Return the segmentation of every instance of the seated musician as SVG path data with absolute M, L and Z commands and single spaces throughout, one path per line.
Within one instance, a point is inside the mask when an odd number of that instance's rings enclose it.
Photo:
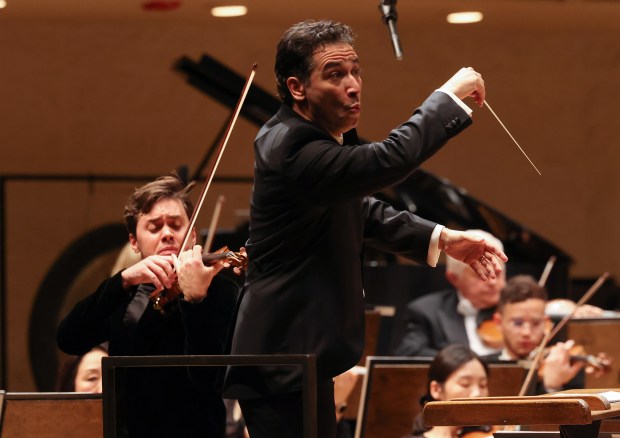
M 477 332 L 478 325 L 484 320 L 491 319 L 499 299 L 499 294 L 505 283 L 505 269 L 495 279 L 481 280 L 469 266 L 446 255 L 446 279 L 455 288 L 429 294 L 416 299 L 408 304 L 406 312 L 406 332 L 400 344 L 395 351 L 396 356 L 424 356 L 433 357 L 443 348 L 452 344 L 460 344 L 468 346 L 479 355 L 486 355 L 498 352 L 498 347 L 486 345 L 480 338 Z M 477 234 L 492 242 L 503 250 L 503 243 L 489 233 L 479 230 L 471 230 Z M 500 265 L 504 267 L 503 262 L 499 261 Z
M 488 396 L 488 365 L 475 353 L 465 346 L 456 344 L 446 347 L 437 354 L 429 367 L 428 376 L 427 394 L 420 400 L 422 404 L 431 401 L 447 401 L 457 398 L 482 397 Z M 430 428 L 424 426 L 421 412 L 414 421 L 412 434 L 409 438 L 456 438 L 462 436 L 463 428 L 458 426 L 437 426 Z
M 547 295 L 545 288 L 539 285 L 531 276 L 519 275 L 510 279 L 501 293 L 497 312 L 493 317 L 499 327 L 504 341 L 504 347 L 501 353 L 487 358 L 503 360 L 527 360 L 532 359 L 545 334 L 545 330 L 548 326 L 548 318 L 545 314 Z M 531 388 L 530 393 L 539 394 L 569 389 L 583 388 L 585 375 L 581 372 L 584 367 L 584 362 L 571 360 L 571 348 L 575 343 L 570 340 L 566 342 L 559 342 L 549 348 L 548 354 L 542 359 L 539 372 L 539 381 Z
M 189 354 L 224 354 L 226 338 L 238 291 L 234 283 L 217 274 L 227 263 L 221 262 L 209 267 L 203 264 L 200 245 L 181 253 L 177 259 L 193 208 L 188 196 L 191 186 L 187 186 L 175 175 L 160 178 L 135 190 L 125 205 L 125 219 L 131 246 L 141 257 L 138 262 L 105 280 L 94 293 L 78 303 L 60 324 L 57 334 L 57 344 L 65 353 L 80 355 L 105 341 L 109 341 L 109 355 L 114 356 L 176 355 Z M 205 368 L 190 373 L 183 367 L 131 369 L 124 371 L 122 391 L 117 417 L 124 419 L 130 437 L 225 437 L 225 409 L 218 386 L 219 369 Z M 166 306 L 164 314 L 155 309 L 149 298 L 150 293 L 172 288 L 176 281 L 182 293 Z M 195 242 L 195 230 L 191 230 L 191 242 Z
M 59 370 L 57 377 L 56 390 L 60 392 L 80 392 L 97 394 L 102 392 L 102 378 L 101 361 L 102 357 L 108 356 L 108 349 L 107 342 L 96 346 L 85 354 L 79 356 L 75 356 L 66 361 Z

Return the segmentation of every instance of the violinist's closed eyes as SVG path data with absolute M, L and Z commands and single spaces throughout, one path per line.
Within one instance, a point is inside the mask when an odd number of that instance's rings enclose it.
M 488 380 L 489 369 L 487 364 L 477 355 L 467 347 L 455 344 L 442 349 L 435 357 L 430 366 L 428 373 L 427 392 L 420 402 L 424 404 L 430 401 L 447 401 L 458 398 L 485 397 L 489 395 Z M 424 426 L 422 412 L 414 420 L 412 435 L 406 438 L 458 438 L 462 436 L 463 428 L 459 426 L 437 426 L 430 428 Z
M 104 281 L 95 292 L 77 304 L 61 323 L 57 335 L 58 346 L 68 354 L 82 354 L 104 341 L 109 341 L 110 356 L 208 354 L 223 354 L 228 327 L 238 292 L 235 284 L 216 274 L 225 266 L 223 261 L 207 267 L 202 262 L 199 245 L 182 251 L 181 247 L 193 208 L 188 196 L 190 188 L 174 175 L 160 178 L 133 191 L 125 206 L 125 219 L 132 249 L 140 256 L 140 260 Z M 186 437 L 223 437 L 225 432 L 225 412 L 217 378 L 221 370 L 211 367 L 190 373 L 183 367 L 129 369 L 118 416 L 125 419 L 129 437 L 181 436 Z M 164 313 L 156 310 L 149 298 L 153 292 L 174 287 L 181 285 L 181 295 L 168 304 Z M 190 230 L 192 244 L 196 231 Z

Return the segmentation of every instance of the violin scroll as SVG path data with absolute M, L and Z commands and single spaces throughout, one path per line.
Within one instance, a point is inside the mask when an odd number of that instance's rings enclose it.
M 247 270 L 247 255 L 244 250 L 239 252 L 230 251 L 228 247 L 225 246 L 212 253 L 203 254 L 202 258 L 203 262 L 206 266 L 210 266 L 220 261 L 224 261 L 230 264 L 234 268 L 239 268 L 233 272 L 240 276 L 241 271 Z

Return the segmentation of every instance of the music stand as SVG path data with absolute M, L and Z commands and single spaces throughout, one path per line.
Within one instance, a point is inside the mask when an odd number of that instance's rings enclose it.
M 479 425 L 559 425 L 560 436 L 564 438 L 598 438 L 602 420 L 620 417 L 620 393 L 609 390 L 575 390 L 539 396 L 511 397 L 491 397 L 451 400 L 446 402 L 428 402 L 424 409 L 424 419 L 426 424 L 433 426 L 449 425 L 456 426 Z M 511 433 L 516 437 L 529 437 L 538 432 L 521 431 Z
M 368 356 L 366 363 L 366 374 L 364 378 L 357 419 L 355 438 L 383 438 L 387 436 L 399 437 L 411 433 L 414 417 L 423 410 L 419 400 L 426 392 L 428 370 L 432 357 L 388 357 Z M 500 362 L 490 363 L 489 386 L 491 394 L 507 396 L 517 394 L 525 375 L 524 367 L 513 362 Z
M 118 369 L 134 367 L 189 367 L 212 366 L 249 366 L 272 365 L 296 365 L 302 367 L 303 379 L 303 410 L 304 438 L 317 438 L 316 411 L 317 407 L 316 380 L 316 359 L 314 355 L 301 355 L 221 355 L 183 356 L 136 356 L 132 357 L 112 356 L 102 358 L 103 392 L 103 410 L 104 438 L 119 438 L 118 431 L 116 406 L 117 402 L 116 373 Z

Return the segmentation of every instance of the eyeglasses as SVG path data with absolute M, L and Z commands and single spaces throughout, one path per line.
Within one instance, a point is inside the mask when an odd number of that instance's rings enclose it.
M 538 330 L 544 327 L 545 323 L 545 319 L 531 319 L 516 318 L 508 320 L 508 323 L 512 328 L 517 329 L 524 329 L 527 325 L 532 331 Z

